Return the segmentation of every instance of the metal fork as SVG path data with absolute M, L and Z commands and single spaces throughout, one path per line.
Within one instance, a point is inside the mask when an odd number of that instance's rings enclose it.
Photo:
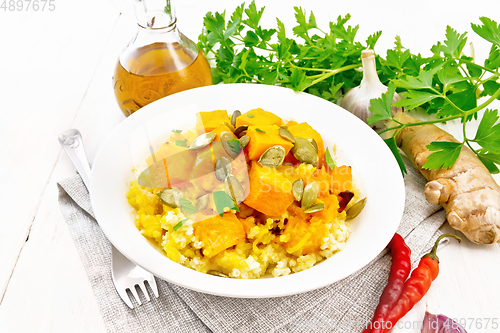
M 147 281 L 155 297 L 159 296 L 156 280 L 152 274 L 131 262 L 124 256 L 111 244 L 112 254 L 112 280 L 119 295 L 126 304 L 132 309 L 134 308 L 133 304 L 127 293 L 127 288 L 140 306 L 142 303 L 135 287 L 138 285 L 147 301 L 151 301 L 145 282 Z M 82 140 L 81 133 L 76 129 L 70 129 L 60 134 L 58 138 L 59 142 L 68 155 L 75 166 L 88 190 L 90 191 L 90 168 Z

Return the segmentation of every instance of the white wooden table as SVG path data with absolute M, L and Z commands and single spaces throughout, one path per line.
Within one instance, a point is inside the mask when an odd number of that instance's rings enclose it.
M 105 327 L 89 282 L 58 206 L 56 182 L 74 174 L 75 170 L 57 142 L 58 133 L 70 128 L 79 128 L 83 135 L 89 159 L 93 160 L 100 145 L 107 136 L 124 118 L 114 99 L 111 78 L 118 55 L 134 34 L 136 27 L 133 14 L 118 0 L 113 3 L 101 0 L 51 0 L 56 9 L 12 11 L 0 9 L 0 86 L 2 126 L 0 133 L 0 172 L 2 184 L 0 199 L 2 214 L 0 221 L 0 332 L 105 332 Z M 457 0 L 383 1 L 282 1 L 257 1 L 258 6 L 266 5 L 262 25 L 275 27 L 274 17 L 278 16 L 290 30 L 293 25 L 293 5 L 299 5 L 314 11 L 318 24 L 325 26 L 339 15 L 352 14 L 352 24 L 360 24 L 358 39 L 362 41 L 375 30 L 384 30 L 375 51 L 385 55 L 385 49 L 392 47 L 395 35 L 400 34 L 404 46 L 428 56 L 430 47 L 443 38 L 446 25 L 450 25 L 460 32 L 469 31 L 469 40 L 474 42 L 477 59 L 484 59 L 490 49 L 470 30 L 470 22 L 479 23 L 478 16 L 487 16 L 500 22 L 500 0 L 477 0 L 473 3 Z M 421 323 L 427 305 L 430 311 L 465 319 L 474 326 L 468 332 L 494 332 L 492 320 L 500 326 L 500 245 L 481 246 L 465 241 L 459 245 L 453 242 L 439 252 L 441 260 L 441 272 L 428 294 L 403 320 L 407 328 L 397 332 L 420 332 L 409 327 Z M 226 9 L 229 14 L 239 1 L 178 1 L 176 3 L 179 29 L 195 41 L 202 27 L 202 18 L 206 12 Z M 484 327 L 490 317 L 489 328 Z M 480 318 L 483 328 L 479 329 Z

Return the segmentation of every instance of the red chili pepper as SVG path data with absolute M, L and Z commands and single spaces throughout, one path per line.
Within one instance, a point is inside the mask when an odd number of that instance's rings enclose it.
M 405 281 L 409 275 L 411 270 L 411 263 L 410 259 L 411 251 L 400 235 L 396 233 L 390 242 L 387 247 L 390 249 L 392 257 L 392 262 L 387 285 L 384 289 L 370 325 L 363 333 L 369 333 L 382 332 L 383 329 L 388 316 L 394 305 L 401 295 Z
M 387 318 L 386 324 L 382 332 L 384 333 L 389 331 L 397 322 L 401 318 L 412 309 L 414 305 L 420 301 L 430 288 L 432 281 L 434 281 L 438 275 L 439 271 L 439 260 L 436 253 L 440 240 L 445 237 L 452 237 L 456 239 L 460 242 L 461 240 L 458 236 L 450 234 L 444 234 L 437 239 L 430 253 L 426 254 L 420 261 L 418 267 L 414 269 L 410 277 L 405 283 L 400 297 Z

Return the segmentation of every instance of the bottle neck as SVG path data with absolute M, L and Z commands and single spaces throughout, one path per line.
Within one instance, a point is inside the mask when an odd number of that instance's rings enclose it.
M 135 11 L 138 25 L 143 28 L 148 29 L 155 30 L 170 31 L 176 29 L 176 19 L 175 12 L 170 0 L 135 0 Z

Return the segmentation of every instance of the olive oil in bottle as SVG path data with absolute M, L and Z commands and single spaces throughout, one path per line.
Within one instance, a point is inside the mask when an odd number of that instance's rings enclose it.
M 148 6 L 149 0 L 140 0 L 136 6 L 136 11 L 139 27 L 138 33 L 121 54 L 117 63 L 113 79 L 114 92 L 119 106 L 125 115 L 128 116 L 142 107 L 154 101 L 177 92 L 193 88 L 212 84 L 212 79 L 210 67 L 206 59 L 195 43 L 190 40 L 178 31 L 176 27 L 176 20 L 169 0 L 164 10 L 152 10 Z

